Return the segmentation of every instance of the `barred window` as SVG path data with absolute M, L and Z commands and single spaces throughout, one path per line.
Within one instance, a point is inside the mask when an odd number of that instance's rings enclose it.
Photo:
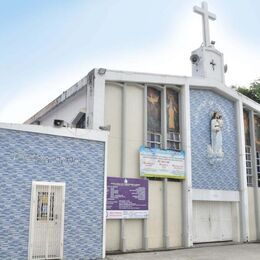
M 250 146 L 246 146 L 246 165 L 247 181 L 247 186 L 253 186 L 253 175 L 252 164 L 252 160 L 251 147 Z
M 255 116 L 254 118 L 255 128 L 255 137 L 256 153 L 256 171 L 258 183 L 258 187 L 260 187 L 260 118 L 259 116 Z
M 147 135 L 147 146 L 151 148 L 160 148 L 161 146 L 161 134 L 148 132 Z
M 40 220 L 45 221 L 47 220 L 48 206 L 49 204 L 49 221 L 53 221 L 54 219 L 54 194 L 52 191 L 50 194 L 50 198 L 48 196 L 48 192 L 38 192 L 37 212 L 37 218 L 38 222 Z M 50 201 L 48 200 L 50 199 Z
M 181 150 L 181 143 L 180 134 L 178 133 L 172 132 L 168 132 L 167 135 L 167 148 L 173 150 Z
M 258 187 L 260 187 L 260 151 L 257 151 L 256 154 L 256 165 L 257 173 Z

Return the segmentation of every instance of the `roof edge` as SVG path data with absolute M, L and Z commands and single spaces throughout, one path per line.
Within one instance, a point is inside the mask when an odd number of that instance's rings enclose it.
M 40 110 L 35 114 L 24 122 L 24 124 L 31 124 L 35 122 L 40 118 L 48 113 L 59 105 L 61 104 L 73 96 L 81 90 L 87 85 L 89 78 L 89 76 L 93 74 L 95 70 L 96 69 L 92 69 L 88 74 L 79 81 L 76 83 L 71 87 L 65 91 L 60 95 L 43 108 Z

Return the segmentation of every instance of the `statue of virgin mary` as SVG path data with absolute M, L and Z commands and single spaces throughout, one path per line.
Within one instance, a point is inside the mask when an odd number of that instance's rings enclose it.
M 219 112 L 214 112 L 211 121 L 211 145 L 209 148 L 209 154 L 210 158 L 215 159 L 221 160 L 222 159 L 224 155 L 223 150 L 222 131 L 223 125 L 223 121 L 222 117 Z

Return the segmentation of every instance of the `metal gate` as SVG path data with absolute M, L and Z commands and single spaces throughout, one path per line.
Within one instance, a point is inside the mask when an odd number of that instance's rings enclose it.
M 29 260 L 35 259 L 39 260 L 44 259 L 63 259 L 63 244 L 64 222 L 64 213 L 65 191 L 65 183 L 37 182 L 32 182 L 31 208 L 30 219 L 29 248 Z

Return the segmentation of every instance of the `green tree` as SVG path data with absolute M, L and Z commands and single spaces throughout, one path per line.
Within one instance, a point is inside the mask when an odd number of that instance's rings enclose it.
M 259 79 L 251 83 L 249 87 L 240 87 L 242 86 L 237 87 L 237 91 L 248 97 L 257 102 L 260 103 L 260 79 Z

